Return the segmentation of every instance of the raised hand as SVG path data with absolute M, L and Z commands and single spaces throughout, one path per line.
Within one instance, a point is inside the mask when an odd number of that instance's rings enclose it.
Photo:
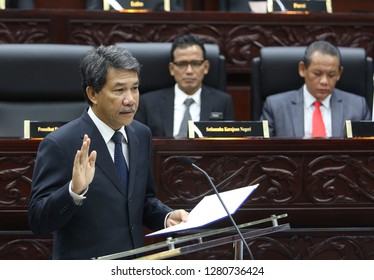
M 77 151 L 74 161 L 72 176 L 72 191 L 77 194 L 83 193 L 88 186 L 92 181 L 94 176 L 95 170 L 95 163 L 97 154 L 96 151 L 92 151 L 89 155 L 90 140 L 91 141 L 87 134 L 85 134 L 82 144 L 81 149 Z

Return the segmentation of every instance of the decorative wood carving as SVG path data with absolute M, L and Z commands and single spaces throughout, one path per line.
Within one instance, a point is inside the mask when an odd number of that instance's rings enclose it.
M 31 182 L 34 163 L 36 157 L 30 156 L 17 155 L 19 156 L 4 156 L 0 157 L 0 178 L 1 182 L 0 195 L 0 208 L 6 209 L 7 208 L 23 208 L 27 207 L 30 191 Z
M 52 239 L 9 239 L 11 238 L 10 234 L 8 235 L 9 241 L 3 244 L 2 244 L 0 236 L 0 259 L 28 260 L 29 259 L 46 260 L 51 259 L 52 245 Z M 29 236 L 32 237 L 32 235 Z
M 267 236 L 254 239 L 249 244 L 254 252 L 256 252 L 256 259 L 275 259 L 298 260 L 314 260 L 331 259 L 340 260 L 349 259 L 366 260 L 373 259 L 374 237 L 368 232 L 360 233 L 350 232 L 350 234 L 335 232 L 334 234 L 313 232 L 308 233 L 304 232 L 299 233 L 293 232 L 286 236 L 282 237 L 277 235 L 268 237 Z
M 371 165 L 371 157 L 364 157 L 353 153 L 343 155 L 334 153 L 330 154 L 324 151 L 319 155 L 308 156 L 303 152 L 290 155 L 281 154 L 277 151 L 270 150 L 265 153 L 244 149 L 238 156 L 231 153 L 224 154 L 219 151 L 211 151 L 209 155 L 203 155 L 191 152 L 190 158 L 199 166 L 204 166 L 219 190 L 224 191 L 251 184 L 259 183 L 263 187 L 254 194 L 244 206 L 265 204 L 278 205 L 316 204 L 333 205 L 339 204 L 352 205 L 365 205 L 374 201 L 374 192 L 372 186 L 374 175 Z M 169 156 L 170 152 L 164 157 L 160 156 L 161 166 L 160 185 L 166 195 L 165 200 L 171 204 L 189 204 L 193 205 L 206 195 L 212 192 L 205 177 L 199 172 L 181 163 L 179 159 L 179 151 L 175 150 L 176 155 Z
M 31 18 L 29 19 L 7 20 L 8 19 L 0 20 L 0 43 L 50 43 L 52 40 L 50 32 L 51 23 L 49 20 L 40 18 L 40 19 Z
M 320 232 L 311 230 L 310 232 L 294 231 L 291 229 L 287 234 L 281 233 L 265 236 L 257 237 L 249 240 L 248 244 L 255 260 L 349 260 L 370 260 L 374 259 L 374 236 L 369 231 L 363 232 L 353 231 L 349 232 Z M 225 260 L 234 259 L 234 254 L 232 244 L 228 244 L 205 250 L 173 258 L 175 259 L 208 259 Z M 246 250 L 243 250 L 243 259 L 250 259 Z
M 212 193 L 205 177 L 195 170 L 180 163 L 179 156 L 187 156 L 208 173 L 221 192 L 250 184 L 261 183 L 257 191 L 243 204 L 234 216 L 237 224 L 264 218 L 274 214 L 288 213 L 286 220 L 292 226 L 290 231 L 253 239 L 250 244 L 256 259 L 370 259 L 373 255 L 374 223 L 372 217 L 374 213 L 373 190 L 374 151 L 372 149 L 374 139 L 329 139 L 313 140 L 281 139 L 203 140 L 188 140 L 154 139 L 154 171 L 158 187 L 158 197 L 172 207 L 190 209 L 205 195 Z M 32 172 L 39 141 L 0 139 L 0 259 L 49 259 L 51 255 L 51 238 L 41 239 L 25 232 L 29 230 L 27 222 L 27 204 L 31 186 Z M 196 255 L 185 256 L 185 258 L 202 258 L 229 259 L 233 255 L 229 245 L 200 252 Z M 213 225 L 213 227 L 229 226 L 229 222 L 225 219 Z

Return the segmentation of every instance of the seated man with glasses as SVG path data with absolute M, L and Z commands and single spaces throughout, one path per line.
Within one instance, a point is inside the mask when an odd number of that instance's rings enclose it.
M 154 137 L 187 137 L 187 133 L 184 119 L 192 119 L 193 121 L 228 120 L 234 120 L 234 112 L 232 99 L 229 94 L 214 88 L 204 85 L 203 80 L 209 70 L 210 64 L 206 57 L 206 53 L 204 45 L 202 41 L 199 37 L 190 35 L 183 35 L 175 39 L 172 45 L 171 52 L 171 61 L 169 64 L 170 75 L 174 77 L 176 84 L 172 87 L 145 93 L 140 96 L 139 107 L 135 117 L 139 121 L 149 126 Z

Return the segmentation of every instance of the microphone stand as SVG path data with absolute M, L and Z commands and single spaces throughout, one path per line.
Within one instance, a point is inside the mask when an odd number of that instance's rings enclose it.
M 192 166 L 194 168 L 204 174 L 208 180 L 210 185 L 214 191 L 223 207 L 227 214 L 231 222 L 238 234 L 241 240 L 245 246 L 248 252 L 251 259 L 254 260 L 253 254 L 252 253 L 249 247 L 242 234 L 232 216 L 228 210 L 219 193 L 216 187 L 207 173 L 207 172 L 202 169 L 191 161 L 189 158 L 185 157 L 180 157 L 181 161 Z

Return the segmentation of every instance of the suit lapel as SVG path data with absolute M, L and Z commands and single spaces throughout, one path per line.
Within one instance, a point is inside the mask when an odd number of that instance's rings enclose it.
M 161 101 L 161 107 L 160 105 L 164 133 L 166 137 L 172 137 L 173 135 L 174 119 L 174 98 L 175 94 L 174 92 L 174 88 L 171 88 L 166 91 L 165 92 Z
M 135 133 L 134 129 L 132 125 L 130 125 L 125 127 L 127 136 L 128 137 L 128 141 L 129 161 L 130 159 L 131 163 L 129 166 L 129 176 L 128 197 L 131 197 L 135 184 L 136 172 L 136 168 L 138 164 L 138 157 L 137 153 L 140 149 L 140 145 L 139 140 Z
M 204 86 L 202 87 L 201 96 L 201 106 L 200 117 L 200 121 L 209 121 L 210 119 L 210 114 L 212 111 L 213 97 L 209 89 Z
M 304 135 L 304 114 L 303 97 L 303 92 L 302 87 L 298 92 L 298 94 L 290 101 L 291 103 L 291 119 L 293 127 L 294 135 L 296 137 L 303 137 Z
M 106 144 L 99 131 L 95 125 L 89 117 L 86 112 L 82 120 L 85 122 L 82 126 L 82 140 L 85 133 L 87 133 L 91 140 L 90 151 L 95 150 L 97 151 L 96 168 L 99 168 L 103 173 L 122 194 L 127 198 L 124 188 L 120 186 L 119 178 L 116 172 L 112 157 L 111 157 Z
M 343 101 L 338 94 L 334 91 L 331 96 L 331 119 L 332 133 L 332 137 L 340 136 L 342 131 L 344 131 L 344 118 Z

